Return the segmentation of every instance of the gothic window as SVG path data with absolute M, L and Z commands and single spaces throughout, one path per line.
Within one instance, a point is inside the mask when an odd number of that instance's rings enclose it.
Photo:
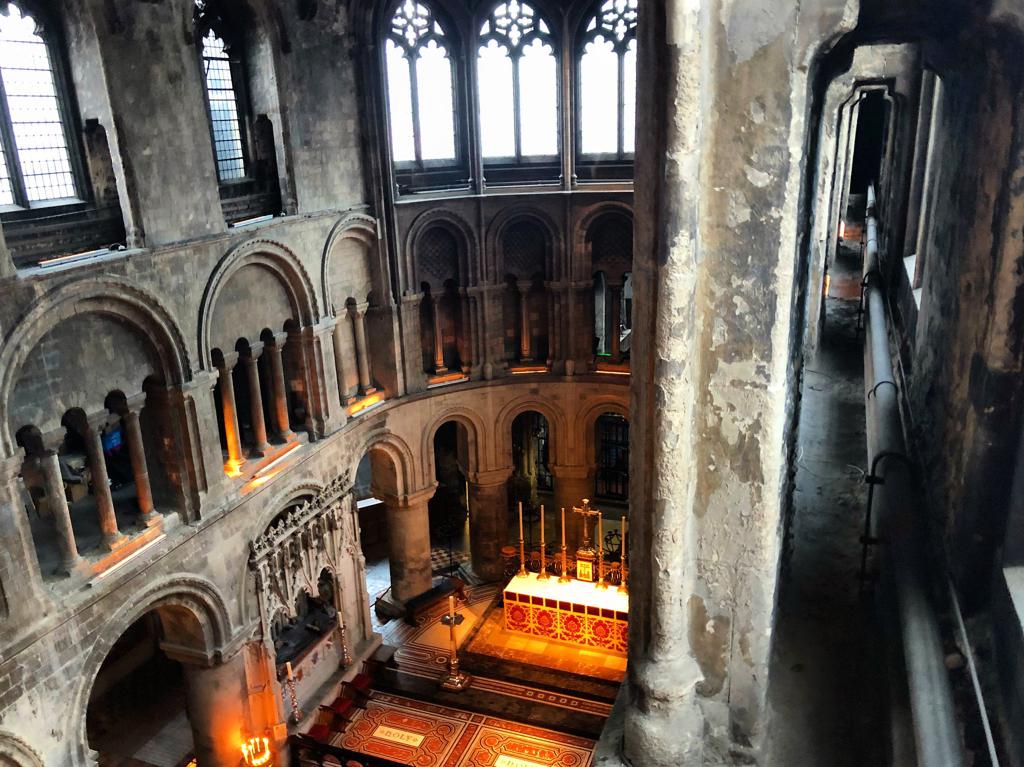
M 480 29 L 477 63 L 482 153 L 485 161 L 521 162 L 525 159 L 554 158 L 558 153 L 558 68 L 550 26 L 530 5 L 513 0 L 496 5 Z
M 618 414 L 605 413 L 598 418 L 596 424 L 597 466 L 595 496 L 601 498 L 623 501 L 628 501 L 629 477 L 629 421 Z
M 579 49 L 579 82 L 578 140 L 581 155 L 591 159 L 625 160 L 631 158 L 635 148 L 636 32 L 638 0 L 602 0 L 595 14 L 586 22 Z
M 210 124 L 218 177 L 221 184 L 239 181 L 247 177 L 249 169 L 248 149 L 246 139 L 245 83 L 239 45 L 235 45 L 224 36 L 226 25 L 207 0 L 196 0 L 195 18 L 196 30 L 199 41 Z
M 391 130 L 392 157 L 397 166 L 435 166 L 454 163 L 456 159 L 454 73 L 448 36 L 428 5 L 410 0 L 403 0 L 396 9 L 385 41 L 388 104 Z
M 59 53 L 49 29 L 42 20 L 30 15 L 17 4 L 12 2 L 0 5 L 0 143 L 0 206 L 16 206 L 27 208 L 60 200 L 75 201 L 81 198 L 77 151 L 60 64 Z

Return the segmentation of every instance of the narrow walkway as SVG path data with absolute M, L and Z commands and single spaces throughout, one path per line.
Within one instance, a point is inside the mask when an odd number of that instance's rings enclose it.
M 876 751 L 882 718 L 872 697 L 876 666 L 870 662 L 869 596 L 862 597 L 859 578 L 862 527 L 867 493 L 864 480 L 866 457 L 862 341 L 856 330 L 860 273 L 860 253 L 843 248 L 833 268 L 830 294 L 826 302 L 826 319 L 817 356 L 805 362 L 797 449 L 795 486 L 784 557 L 769 689 L 772 720 L 767 765 L 791 767 L 855 767 L 885 763 Z

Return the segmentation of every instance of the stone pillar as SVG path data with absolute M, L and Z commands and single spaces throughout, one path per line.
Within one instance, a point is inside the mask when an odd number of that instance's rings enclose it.
M 60 469 L 58 454 L 55 449 L 49 449 L 35 458 L 43 475 L 47 506 L 55 530 L 61 559 L 59 572 L 64 575 L 69 575 L 82 568 L 84 563 L 78 551 Z
M 353 322 L 359 380 L 359 389 L 361 394 L 365 395 L 373 392 L 370 374 L 370 370 L 365 328 L 365 315 L 368 308 L 367 303 L 353 305 L 349 307 L 349 313 Z
M 673 767 L 731 761 L 760 764 L 765 727 L 768 668 L 786 486 L 794 428 L 792 400 L 802 316 L 794 290 L 803 247 L 801 233 L 810 111 L 812 54 L 857 23 L 841 0 L 828 0 L 813 7 L 762 0 L 641 0 L 639 40 L 635 217 L 633 370 L 632 374 L 631 485 L 629 657 L 623 747 L 627 762 L 652 767 Z
M 240 760 L 239 746 L 249 733 L 246 709 L 248 694 L 244 653 L 239 651 L 232 657 L 217 665 L 199 665 L 191 654 L 181 655 L 176 648 L 165 647 L 165 652 L 171 657 L 181 662 L 185 674 L 188 720 L 192 731 L 198 767 L 238 767 Z
M 333 341 L 336 375 L 338 383 L 339 396 L 343 405 L 349 404 L 355 399 L 349 395 L 346 383 L 346 367 L 344 359 L 345 340 L 344 335 L 348 329 L 348 324 L 341 321 L 335 323 L 333 331 Z
M 571 282 L 568 288 L 567 295 L 568 310 L 567 315 L 567 330 L 566 375 L 581 374 L 589 372 L 594 333 L 594 322 L 592 313 L 588 313 L 587 308 L 592 300 L 593 288 L 593 280 Z
M 527 280 L 521 280 L 516 282 L 516 286 L 518 291 L 520 308 L 520 359 L 523 363 L 532 361 L 531 342 L 532 344 L 529 316 L 529 293 L 532 286 L 532 282 Z
M 412 494 L 397 497 L 374 493 L 385 501 L 389 531 L 389 560 L 391 576 L 392 595 L 395 600 L 403 603 L 431 588 L 431 569 L 428 504 L 435 491 L 436 485 Z
M 103 538 L 103 545 L 109 550 L 113 551 L 128 540 L 119 532 L 102 445 L 101 432 L 107 421 L 107 412 L 88 417 L 85 437 L 88 463 L 91 475 L 93 495 L 95 499 L 99 524 Z
M 593 498 L 595 489 L 593 467 L 582 465 L 549 465 L 550 470 L 554 478 L 554 487 L 555 511 L 560 515 L 563 506 L 566 512 L 566 533 L 568 549 L 571 557 L 582 540 L 582 524 L 580 516 L 572 514 L 572 508 L 581 506 L 583 498 Z
M 259 377 L 258 360 L 264 348 L 263 342 L 249 345 L 248 353 L 243 355 L 242 359 L 245 366 L 250 403 L 250 416 L 253 433 L 254 444 L 250 453 L 257 456 L 266 456 L 270 450 L 264 418 L 262 394 Z
M 156 523 L 160 519 L 156 514 L 143 441 L 139 413 L 146 399 L 146 395 L 142 394 L 128 400 L 119 412 L 125 433 L 140 512 L 140 523 L 148 527 Z
M 501 469 L 471 473 L 469 480 L 469 515 L 471 556 L 473 569 L 477 576 L 488 582 L 499 580 L 503 575 L 503 565 L 500 550 L 506 543 L 507 531 L 508 496 L 507 482 L 512 472 L 511 467 Z
M 272 344 L 265 347 L 269 356 L 271 389 L 272 387 L 273 413 L 278 440 L 286 443 L 294 438 L 295 434 L 291 431 L 287 399 L 287 392 L 284 374 L 283 356 L 283 349 L 288 337 L 286 331 L 274 335 Z
M 25 460 L 19 447 L 17 454 L 0 460 L 0 608 L 3 612 L 6 628 L 14 637 L 20 627 L 27 629 L 35 624 L 48 610 L 49 599 L 43 586 L 40 567 L 24 502 L 22 481 L 19 475 Z M 75 558 L 67 562 L 72 568 L 82 561 L 74 549 Z M 70 522 L 65 501 L 63 505 L 68 526 Z M 49 493 L 49 482 L 45 490 Z M 39 460 L 34 457 L 27 460 Z
M 226 439 L 229 458 L 225 466 L 226 471 L 230 474 L 237 474 L 239 470 L 245 461 L 242 451 L 233 380 L 233 370 L 238 360 L 238 352 L 231 352 L 222 356 L 222 360 L 218 365 L 222 412 L 222 418 Z
M 607 332 L 610 332 L 610 346 L 611 362 L 616 363 L 621 362 L 620 336 L 621 314 L 621 310 L 623 283 L 607 283 L 611 299 L 610 314 L 610 326 Z
M 441 319 L 441 301 L 440 296 L 436 297 L 430 295 L 433 330 L 434 356 L 435 374 L 441 375 L 448 372 L 444 362 L 444 354 L 443 335 Z

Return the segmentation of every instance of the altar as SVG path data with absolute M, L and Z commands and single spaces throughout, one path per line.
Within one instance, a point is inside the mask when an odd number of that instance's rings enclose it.
M 600 589 L 592 582 L 573 579 L 562 583 L 556 576 L 540 580 L 537 573 L 514 576 L 504 589 L 504 617 L 507 630 L 564 642 L 616 652 L 625 653 L 627 645 L 628 611 L 628 594 L 615 588 Z

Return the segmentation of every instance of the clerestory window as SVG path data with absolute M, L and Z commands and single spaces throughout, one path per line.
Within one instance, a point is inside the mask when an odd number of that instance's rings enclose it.
M 0 153 L 0 206 L 16 206 L 28 208 L 57 201 L 76 202 L 83 197 L 78 153 L 60 65 L 59 51 L 47 26 L 15 2 L 0 4 Z
M 586 21 L 578 50 L 578 93 L 579 103 L 577 121 L 578 152 L 583 162 L 631 162 L 635 147 L 636 37 L 638 0 L 602 0 L 594 14 Z
M 521 163 L 556 159 L 559 151 L 558 99 L 558 67 L 551 27 L 529 4 L 510 0 L 495 6 L 480 28 L 477 63 L 482 155 L 487 163 Z
M 449 41 L 444 29 L 428 5 L 411 0 L 403 0 L 395 10 L 385 42 L 385 51 L 392 154 L 396 166 L 427 168 L 453 164 L 457 159 L 453 65 L 449 49 Z
M 246 179 L 249 171 L 249 161 L 246 131 L 245 84 L 242 59 L 235 47 L 228 44 L 222 34 L 220 19 L 218 15 L 206 0 L 196 0 L 195 21 L 202 63 L 205 89 L 218 178 L 221 185 Z

